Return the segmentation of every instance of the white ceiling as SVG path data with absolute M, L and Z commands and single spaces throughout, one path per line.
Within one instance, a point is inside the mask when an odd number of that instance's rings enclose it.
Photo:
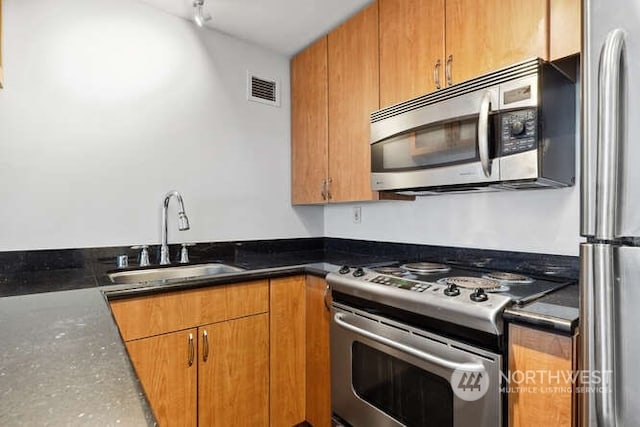
M 370 2 L 372 0 L 205 0 L 205 9 L 214 18 L 206 24 L 208 27 L 257 44 L 287 55 L 292 55 Z M 193 15 L 192 0 L 138 0 L 173 14 L 190 20 Z

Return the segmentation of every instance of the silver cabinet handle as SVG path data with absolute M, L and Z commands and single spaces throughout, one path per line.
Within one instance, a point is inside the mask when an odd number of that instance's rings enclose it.
M 620 99 L 620 82 L 621 72 L 620 65 L 624 43 L 624 34 L 622 30 L 616 29 L 608 33 L 601 55 L 599 72 L 598 106 L 597 169 L 598 195 L 596 199 L 596 222 L 595 237 L 599 239 L 610 240 L 615 238 L 616 208 L 618 202 L 617 197 L 617 184 L 619 141 Z
M 321 183 L 321 188 L 320 192 L 322 199 L 323 200 L 327 200 L 327 195 L 326 191 L 327 187 L 327 180 L 325 179 L 323 179 Z
M 194 362 L 195 356 L 194 338 L 192 333 L 190 333 L 188 339 L 189 347 L 188 366 L 192 366 Z
M 205 329 L 203 332 L 203 360 L 205 363 L 208 359 L 209 355 L 209 344 L 208 333 Z
M 327 310 L 330 311 L 330 306 L 327 299 L 329 295 L 331 289 L 329 283 L 327 283 L 323 294 L 323 298 L 324 304 Z
M 452 81 L 452 67 L 453 55 L 449 55 L 446 61 L 445 71 L 447 83 L 449 86 L 453 84 Z
M 438 59 L 435 64 L 434 69 L 434 80 L 436 89 L 441 89 L 440 79 L 439 77 L 441 65 L 441 63 L 440 59 Z
M 481 363 L 460 363 L 447 360 L 435 355 L 431 354 L 425 352 L 376 334 L 348 323 L 344 321 L 344 316 L 341 312 L 334 315 L 334 320 L 337 325 L 345 329 L 368 338 L 372 340 L 405 353 L 411 355 L 429 363 L 431 363 L 450 370 L 461 370 L 467 372 L 482 372 L 486 370 Z
M 332 178 L 330 177 L 326 180 L 327 184 L 327 190 L 326 195 L 327 193 L 327 198 L 328 200 L 332 200 L 331 188 Z
M 478 148 L 481 165 L 485 176 L 490 178 L 491 172 L 491 166 L 489 156 L 489 129 L 488 122 L 491 105 L 491 96 L 490 92 L 486 92 L 482 97 L 480 107 L 478 126 Z

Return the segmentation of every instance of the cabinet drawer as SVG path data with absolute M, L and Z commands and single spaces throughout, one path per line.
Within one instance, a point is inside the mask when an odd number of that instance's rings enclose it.
M 180 291 L 113 301 L 110 303 L 112 311 L 124 340 L 128 341 L 160 334 L 260 313 L 268 312 L 269 300 L 269 289 L 267 280 L 249 282 L 184 291 Z

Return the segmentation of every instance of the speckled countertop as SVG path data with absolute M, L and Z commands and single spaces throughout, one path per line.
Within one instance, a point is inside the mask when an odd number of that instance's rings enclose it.
M 102 292 L 94 288 L 78 290 L 0 298 L 0 425 L 5 426 L 139 426 L 154 425 L 155 421 L 135 374 Z
M 503 263 L 504 254 L 462 249 L 387 244 L 353 241 L 342 242 L 330 241 L 324 247 L 292 253 L 270 246 L 268 250 L 258 250 L 243 242 L 245 252 L 236 251 L 232 256 L 222 256 L 219 248 L 206 247 L 197 263 L 215 259 L 243 266 L 248 271 L 201 280 L 130 285 L 112 285 L 104 273 L 112 266 L 112 253 L 108 253 L 103 267 L 97 266 L 102 261 L 97 256 L 91 260 L 91 270 L 87 269 L 86 252 L 65 254 L 56 266 L 50 266 L 51 256 L 47 255 L 45 268 L 37 266 L 27 271 L 7 271 L 11 264 L 4 260 L 0 273 L 0 426 L 23 426 L 63 425 L 138 426 L 155 425 L 155 419 L 130 362 L 106 299 L 115 298 L 263 278 L 306 273 L 322 276 L 342 264 L 359 265 L 373 262 L 403 259 L 429 259 L 438 260 L 465 257 L 478 258 Z M 572 331 L 577 324 L 578 285 L 571 285 L 524 306 L 508 308 L 504 315 L 508 321 L 522 322 L 562 332 Z M 518 271 L 528 258 L 516 253 L 511 270 Z M 559 257 L 547 258 L 537 256 L 538 266 L 557 264 Z M 33 266 L 30 253 L 19 257 L 25 266 Z M 570 270 L 576 263 L 570 258 L 567 263 Z M 277 244 L 291 246 L 289 241 Z M 214 257 L 205 251 L 216 251 Z

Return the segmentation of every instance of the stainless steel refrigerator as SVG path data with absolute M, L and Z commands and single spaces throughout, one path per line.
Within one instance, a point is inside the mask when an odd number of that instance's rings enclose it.
M 582 391 L 580 403 L 584 426 L 640 426 L 640 0 L 583 0 L 583 45 L 582 68 L 583 110 L 581 232 L 586 239 L 580 250 L 581 264 L 581 367 Z

